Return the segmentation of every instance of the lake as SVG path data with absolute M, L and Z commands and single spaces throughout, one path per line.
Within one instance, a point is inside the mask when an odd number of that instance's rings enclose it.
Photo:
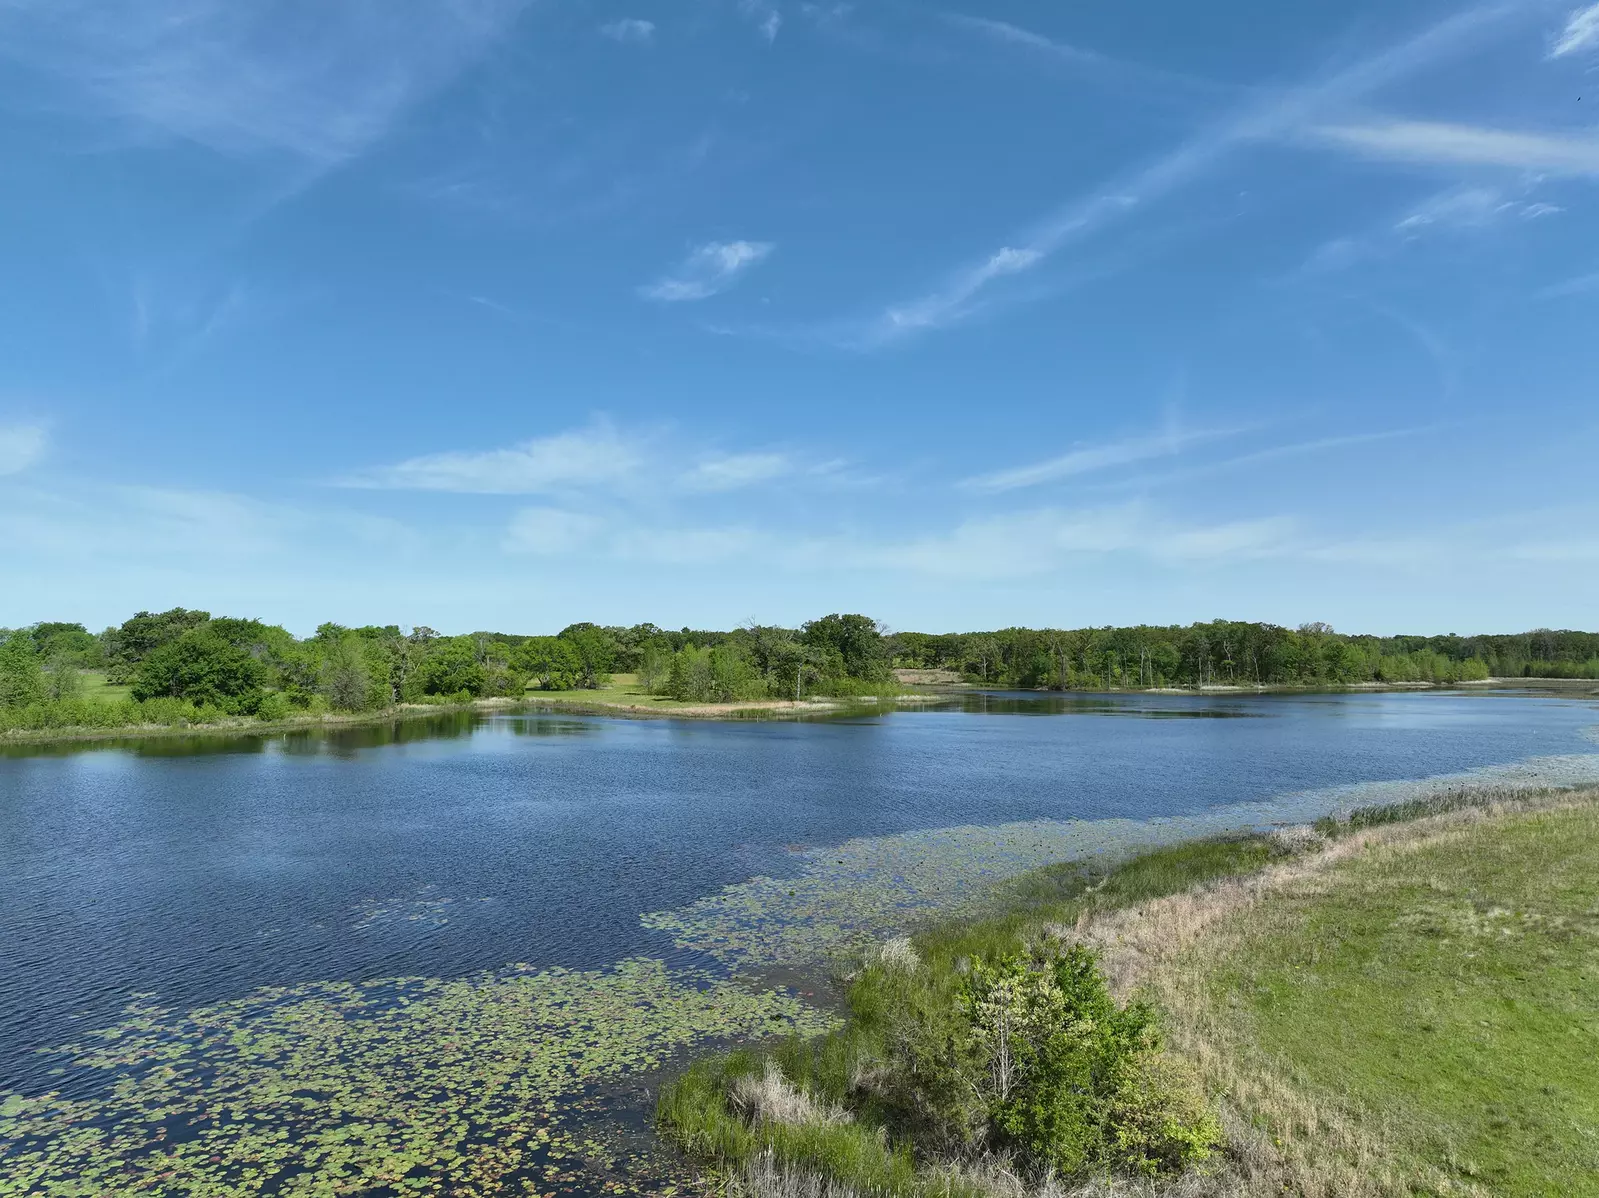
M 545 713 L 444 715 L 376 728 L 319 733 L 6 750 L 0 769 L 0 1096 L 0 1133 L 45 1192 L 69 1175 L 130 1186 L 143 1156 L 224 1192 L 273 1192 L 325 1168 L 372 1171 L 372 1192 L 434 1193 L 444 1168 L 460 1193 L 494 1193 L 504 1179 L 537 1176 L 550 1188 L 584 1194 L 625 1173 L 599 1146 L 571 1165 L 585 1120 L 562 1095 L 599 1095 L 605 1082 L 654 1068 L 700 1040 L 825 1022 L 803 989 L 770 991 L 733 976 L 817 963 L 842 945 L 976 894 L 988 880 L 1041 861 L 1211 830 L 1302 819 L 1355 802 L 1475 780 L 1571 782 L 1599 779 L 1594 699 L 1488 692 L 1231 696 L 966 694 L 933 709 L 803 722 L 618 720 Z M 471 1117 L 453 1130 L 428 1111 L 456 1094 Z M 510 1164 L 471 1155 L 501 1138 L 519 1145 Z M 104 1130 L 99 1148 L 72 1142 L 68 1127 Z M 604 1048 L 572 1050 L 568 1024 Z M 539 1104 L 539 1129 L 510 1113 Z

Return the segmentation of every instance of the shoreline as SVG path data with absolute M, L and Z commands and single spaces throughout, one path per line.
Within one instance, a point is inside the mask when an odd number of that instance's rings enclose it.
M 375 712 L 303 716 L 265 723 L 242 716 L 219 722 L 175 725 L 149 724 L 99 728 L 82 726 L 0 732 L 0 750 L 13 745 L 46 745 L 191 736 L 246 736 L 363 728 L 445 714 L 537 711 L 625 719 L 741 720 L 794 719 L 953 701 L 964 695 L 1000 692 L 971 683 L 947 683 L 894 695 L 833 698 L 751 700 L 724 704 L 686 704 L 668 707 L 585 698 L 569 692 L 477 699 L 466 703 L 401 704 Z M 1287 694 L 1395 693 L 1460 690 L 1537 690 L 1599 696 L 1599 682 L 1587 679 L 1495 678 L 1456 683 L 1399 682 L 1393 683 L 1368 682 L 1329 686 L 1211 684 L 1201 687 L 1132 688 L 1109 690 L 1037 690 L 1026 692 L 1043 695 L 1170 695 L 1209 696 Z
M 887 703 L 938 701 L 942 696 L 918 695 L 806 700 L 756 700 L 725 704 L 689 704 L 667 708 L 554 695 L 522 698 L 494 697 L 448 704 L 402 704 L 372 712 L 310 715 L 275 721 L 259 721 L 245 715 L 211 723 L 125 725 L 114 727 L 75 726 L 0 733 L 0 750 L 11 745 L 41 745 L 130 739 L 139 740 L 185 736 L 249 736 L 330 730 L 351 730 L 448 714 L 546 712 L 630 719 L 663 719 L 726 720 L 805 717 L 876 709 Z

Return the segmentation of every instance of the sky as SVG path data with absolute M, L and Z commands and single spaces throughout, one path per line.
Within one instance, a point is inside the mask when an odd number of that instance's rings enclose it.
M 794 3 L 776 0 L 0 0 L 0 626 L 75 619 L 95 628 L 177 604 L 309 630 L 324 620 L 548 633 L 576 620 L 715 628 L 857 610 L 916 631 L 1246 618 L 1384 634 L 1599 626 L 1599 4 L 1530 0 L 1221 0 Z

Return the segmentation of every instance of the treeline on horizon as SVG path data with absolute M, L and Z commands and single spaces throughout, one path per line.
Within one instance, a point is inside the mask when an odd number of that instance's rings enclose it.
M 280 626 L 179 608 L 159 613 L 142 612 L 95 635 L 78 623 L 48 622 L 0 632 L 0 729 L 214 722 L 230 716 L 276 721 L 303 714 L 376 711 L 404 703 L 449 703 L 485 697 L 603 688 L 616 672 L 635 675 L 644 690 L 676 700 L 702 703 L 892 693 L 895 668 L 948 671 L 980 686 L 1080 690 L 1170 687 L 1453 683 L 1499 677 L 1599 678 L 1599 633 L 1546 630 L 1511 635 L 1378 637 L 1340 634 L 1320 623 L 1292 629 L 1269 624 L 1222 621 L 1186 625 L 932 634 L 890 631 L 863 614 L 833 614 L 792 629 L 754 624 L 728 631 L 572 624 L 555 636 L 479 632 L 448 637 L 426 627 L 321 625 L 311 637 L 297 638 Z M 87 695 L 87 678 L 129 688 L 126 700 Z
M 861 615 L 829 615 L 793 630 L 758 625 L 729 632 L 572 624 L 553 637 L 481 632 L 448 637 L 426 627 L 320 625 L 311 637 L 297 638 L 280 626 L 179 608 L 159 613 L 142 612 L 95 635 L 79 623 L 45 622 L 0 633 L 0 730 L 217 722 L 235 716 L 273 722 L 304 715 L 379 711 L 403 703 L 454 703 L 495 696 L 520 697 L 530 689 L 548 691 L 596 690 L 610 685 L 614 672 L 634 674 L 646 691 L 683 702 L 726 702 L 781 697 L 850 696 L 895 689 L 889 643 L 877 623 Z M 102 686 L 128 687 L 126 699 L 92 695 L 90 678 Z

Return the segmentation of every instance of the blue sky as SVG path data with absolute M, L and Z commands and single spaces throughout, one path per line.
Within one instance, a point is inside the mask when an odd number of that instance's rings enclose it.
M 4 0 L 0 19 L 0 625 L 74 618 L 95 626 L 179 603 L 310 628 L 325 619 L 540 632 L 577 619 L 710 626 L 856 610 L 917 630 L 1245 617 L 1380 632 L 1599 627 L 1599 5 L 1358 0 L 936 4 L 765 0 L 415 0 Z

